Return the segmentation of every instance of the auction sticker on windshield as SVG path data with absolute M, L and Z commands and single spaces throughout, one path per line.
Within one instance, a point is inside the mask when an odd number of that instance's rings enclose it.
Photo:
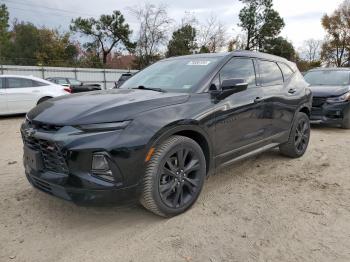
M 210 61 L 191 61 L 186 65 L 197 66 L 206 66 L 210 64 L 212 62 Z

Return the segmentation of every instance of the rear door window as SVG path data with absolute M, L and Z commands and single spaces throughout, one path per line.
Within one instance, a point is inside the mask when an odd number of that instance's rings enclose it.
M 259 60 L 259 65 L 261 81 L 263 86 L 279 85 L 283 84 L 283 77 L 281 69 L 279 67 L 276 62 L 267 61 L 261 60 Z
M 69 84 L 67 80 L 62 78 L 63 79 L 56 79 L 55 82 L 56 83 L 60 85 L 62 85 Z
M 0 89 L 5 88 L 5 86 L 4 81 L 5 83 L 4 79 L 5 80 L 4 78 L 0 78 Z
M 33 87 L 33 83 L 31 79 L 19 78 L 8 78 L 8 88 L 28 88 Z
M 278 64 L 280 67 L 283 73 L 284 79 L 284 80 L 288 80 L 293 74 L 294 72 L 289 66 L 284 63 L 278 63 Z

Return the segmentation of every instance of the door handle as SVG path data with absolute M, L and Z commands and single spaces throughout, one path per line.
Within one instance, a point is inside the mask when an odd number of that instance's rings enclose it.
M 260 97 L 256 97 L 254 101 L 254 103 L 259 103 L 263 101 L 264 99 Z
M 292 88 L 288 90 L 288 93 L 293 94 L 297 92 L 297 90 L 293 88 Z
M 31 92 L 33 93 L 39 93 L 41 91 L 35 90 L 33 91 Z

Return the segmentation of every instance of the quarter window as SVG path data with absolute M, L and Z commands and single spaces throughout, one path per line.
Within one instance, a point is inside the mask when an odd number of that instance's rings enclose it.
M 8 88 L 26 88 L 33 87 L 33 84 L 31 79 L 19 78 L 8 78 Z
M 47 86 L 48 84 L 42 82 L 36 81 L 33 80 L 32 83 L 33 83 L 33 87 Z
M 244 58 L 234 58 L 228 62 L 221 70 L 220 75 L 220 79 L 222 83 L 223 80 L 232 79 L 245 79 L 249 86 L 256 86 L 256 78 L 254 65 L 252 59 Z
M 283 73 L 284 79 L 286 80 L 290 78 L 293 74 L 294 72 L 289 66 L 284 63 L 278 63 L 278 64 L 280 67 Z
M 277 64 L 278 63 L 267 61 L 259 61 L 260 74 L 262 83 L 262 85 L 268 86 L 273 85 L 278 85 L 283 84 L 283 78 L 282 73 L 280 69 Z
M 0 78 L 0 89 L 4 88 L 4 78 Z

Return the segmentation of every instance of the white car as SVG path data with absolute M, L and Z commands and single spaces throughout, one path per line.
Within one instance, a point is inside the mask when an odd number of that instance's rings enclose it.
M 26 113 L 38 104 L 46 100 L 51 98 L 69 94 L 71 89 L 50 82 L 42 79 L 30 76 L 4 75 L 0 75 L 0 115 L 6 115 Z

